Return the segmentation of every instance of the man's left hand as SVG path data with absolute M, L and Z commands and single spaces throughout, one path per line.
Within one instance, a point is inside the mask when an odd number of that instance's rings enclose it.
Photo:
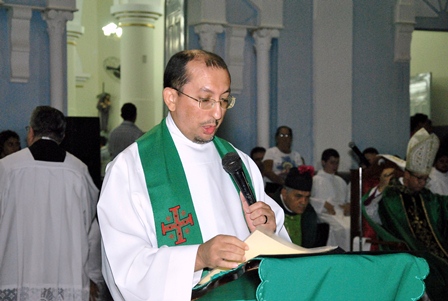
M 276 230 L 276 221 L 275 214 L 269 205 L 265 203 L 260 201 L 253 204 L 250 207 L 244 197 L 240 191 L 240 197 L 245 215 L 247 225 L 248 225 L 250 232 L 254 232 L 258 227 L 262 228 L 269 233 L 274 233 Z

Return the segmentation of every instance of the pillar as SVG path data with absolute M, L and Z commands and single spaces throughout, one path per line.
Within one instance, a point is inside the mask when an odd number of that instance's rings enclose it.
M 66 69 L 61 66 L 66 66 L 66 56 L 65 39 L 66 21 L 73 19 L 73 12 L 62 10 L 51 9 L 43 12 L 43 17 L 46 22 L 48 27 L 50 56 L 50 102 L 51 106 L 65 113 L 66 114 L 66 77 L 65 71 Z
M 163 60 L 163 45 L 155 45 L 154 41 L 156 28 L 154 23 L 158 18 L 162 16 L 163 8 L 163 1 L 150 1 L 151 3 L 138 4 L 134 3 L 122 4 L 112 6 L 111 11 L 112 15 L 118 19 L 119 25 L 122 29 L 122 34 L 120 44 L 121 66 L 121 83 L 120 106 L 125 103 L 130 102 L 136 105 L 137 109 L 137 119 L 136 123 L 143 131 L 147 131 L 159 122 L 163 113 L 162 106 L 158 105 L 161 100 L 161 93 L 156 93 L 155 78 L 159 78 L 163 75 L 155 67 L 157 64 L 156 60 Z
M 270 104 L 269 100 L 270 90 L 270 81 L 269 76 L 270 72 L 269 63 L 269 58 L 272 38 L 276 38 L 279 37 L 279 30 L 275 29 L 261 29 L 254 31 L 253 36 L 255 40 L 255 44 L 257 59 L 257 145 L 262 146 L 266 148 L 270 146 L 269 140 L 270 116 Z

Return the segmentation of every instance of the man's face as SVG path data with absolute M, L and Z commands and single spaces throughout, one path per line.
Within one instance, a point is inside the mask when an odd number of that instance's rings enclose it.
M 335 174 L 338 170 L 339 162 L 339 158 L 337 158 L 333 156 L 332 156 L 326 161 L 322 161 L 323 170 L 328 173 L 331 174 Z
M 214 107 L 209 110 L 204 110 L 200 108 L 198 102 L 182 94 L 178 94 L 176 90 L 168 88 L 164 88 L 164 100 L 170 111 L 174 121 L 179 129 L 187 138 L 196 143 L 206 143 L 212 140 L 226 113 L 226 109 L 222 109 L 219 103 L 215 103 Z M 182 92 L 197 99 L 211 98 L 217 101 L 223 98 L 228 98 L 230 91 L 230 79 L 226 70 L 206 66 L 204 62 L 200 61 L 191 61 L 187 64 L 188 82 L 181 89 Z
M 292 141 L 292 137 L 290 132 L 289 129 L 285 128 L 281 128 L 277 137 L 276 136 L 277 146 L 282 152 L 288 153 L 291 151 Z
M 292 189 L 289 189 L 283 188 L 281 192 L 282 194 L 283 200 L 287 208 L 293 212 L 297 214 L 303 214 L 309 202 L 310 195 L 310 191 L 304 191 Z
M 428 179 L 428 175 L 422 175 L 410 172 L 411 171 L 405 170 L 403 178 L 404 187 L 405 186 L 412 192 L 418 192 L 422 190 L 426 185 Z
M 17 138 L 11 137 L 5 141 L 5 142 L 3 146 L 3 152 L 4 156 L 10 155 L 11 154 L 19 150 L 20 150 L 20 142 Z
M 448 156 L 441 156 L 435 163 L 434 167 L 439 171 L 443 173 L 444 173 L 448 172 Z

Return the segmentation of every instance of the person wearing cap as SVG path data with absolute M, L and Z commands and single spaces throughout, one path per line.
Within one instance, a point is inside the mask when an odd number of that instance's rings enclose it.
M 425 258 L 430 267 L 430 272 L 425 282 L 430 301 L 445 300 L 448 293 L 448 197 L 435 194 L 425 187 L 428 180 L 434 159 L 439 146 L 439 140 L 435 134 L 429 134 L 423 127 L 411 137 L 408 145 L 403 177 L 398 181 L 385 187 L 380 196 L 381 200 L 378 203 L 378 210 L 379 222 L 374 222 L 370 217 L 366 216 L 369 223 L 375 230 L 381 240 L 404 243 L 415 255 Z M 393 160 L 393 155 L 387 158 Z M 386 249 L 387 244 L 381 248 Z
M 285 218 L 284 225 L 293 243 L 308 248 L 316 247 L 325 245 L 325 240 L 322 245 L 319 240 L 317 221 L 317 215 L 313 207 L 309 203 L 313 181 L 314 169 L 312 166 L 301 165 L 297 168 L 292 168 L 286 176 L 284 185 L 275 192 L 273 199 L 281 206 L 285 213 Z

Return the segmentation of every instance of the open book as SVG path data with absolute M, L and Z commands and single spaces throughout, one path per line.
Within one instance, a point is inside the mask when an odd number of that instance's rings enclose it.
M 301 254 L 324 253 L 336 249 L 336 246 L 328 246 L 313 248 L 304 248 L 282 238 L 275 234 L 267 234 L 258 229 L 257 229 L 244 241 L 249 245 L 249 250 L 245 252 L 246 261 L 261 255 L 290 255 Z M 204 284 L 211 280 L 213 276 L 221 272 L 226 271 L 226 269 L 216 268 L 200 280 L 199 284 Z

